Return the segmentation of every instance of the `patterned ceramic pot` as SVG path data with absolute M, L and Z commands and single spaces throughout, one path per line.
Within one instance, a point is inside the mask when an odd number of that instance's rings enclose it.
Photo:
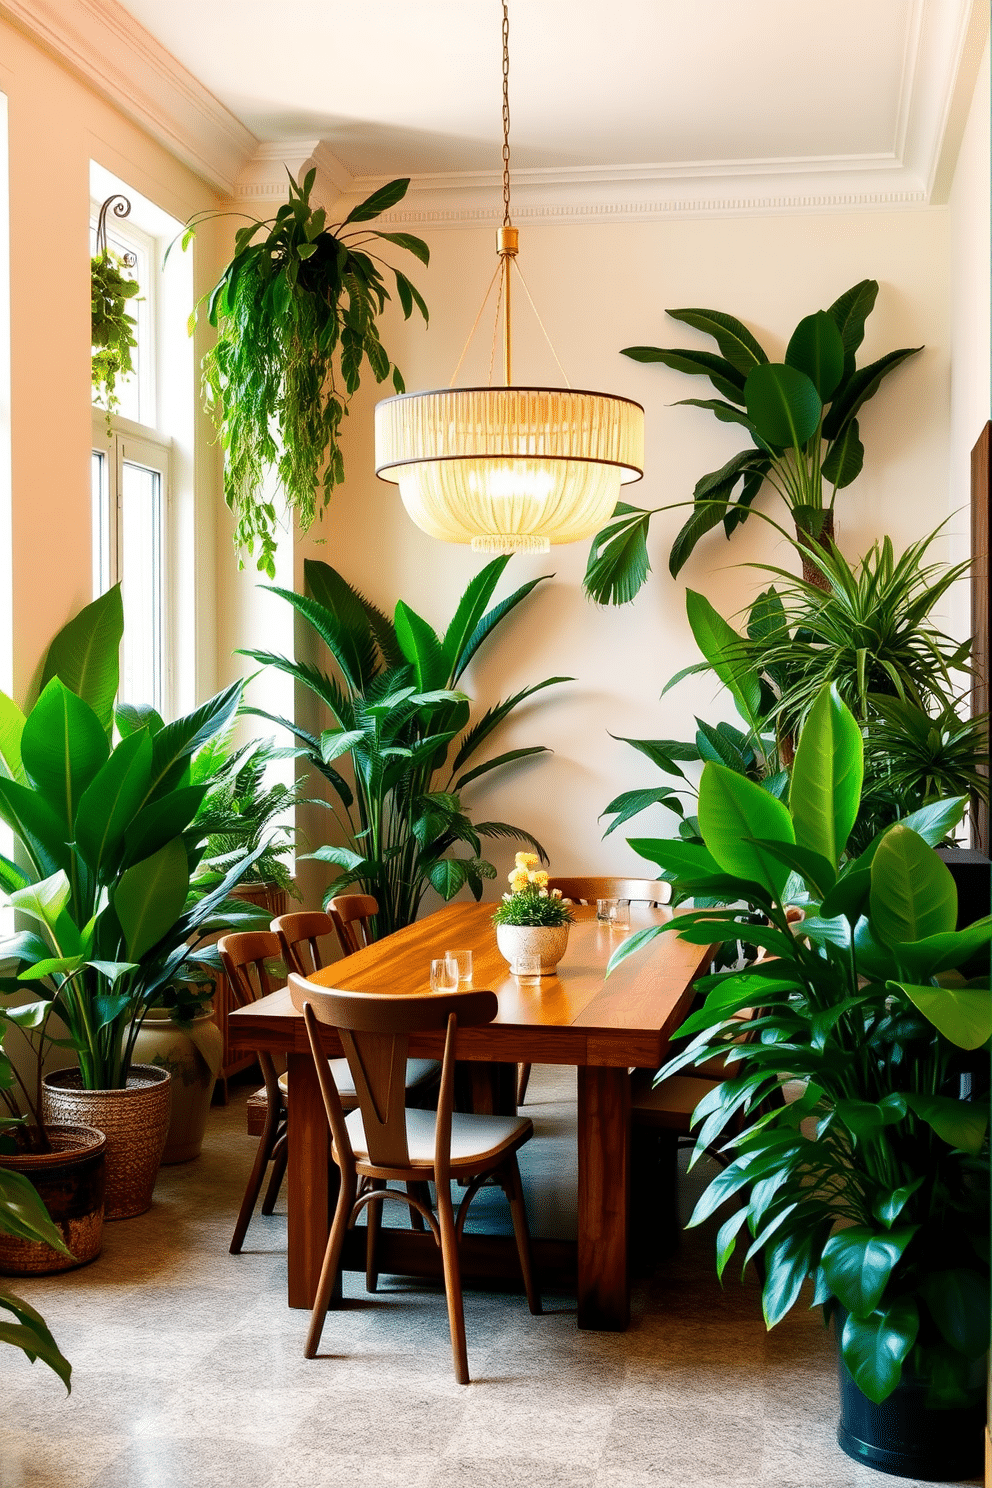
M 567 947 L 570 924 L 558 926 L 524 926 L 497 924 L 497 944 L 500 952 L 510 965 L 511 972 L 516 974 L 520 953 L 537 953 L 540 957 L 540 972 L 541 976 L 553 974 Z
M 17 1153 L 0 1156 L 0 1167 L 21 1173 L 33 1183 L 72 1256 L 66 1257 L 44 1242 L 32 1241 L 0 1232 L 0 1273 L 7 1275 L 44 1275 L 69 1270 L 93 1260 L 100 1253 L 103 1237 L 106 1140 L 103 1132 L 86 1126 L 67 1125 L 48 1128 L 52 1151 L 48 1153 Z
M 171 1078 L 168 1071 L 151 1065 L 132 1065 L 125 1090 L 84 1090 L 81 1085 L 80 1071 L 75 1067 L 52 1072 L 43 1078 L 43 1115 L 46 1123 L 88 1124 L 104 1132 L 107 1138 L 105 1219 L 119 1219 L 141 1214 L 150 1208 L 155 1181 L 168 1132 L 171 1103 Z
M 151 1008 L 146 1015 L 135 1041 L 135 1058 L 144 1064 L 168 1070 L 172 1078 L 171 1116 L 162 1161 L 166 1165 L 191 1161 L 200 1154 L 213 1091 L 223 1058 L 223 1036 L 209 1011 L 199 1014 L 183 1028 L 173 1020 L 168 1009 Z

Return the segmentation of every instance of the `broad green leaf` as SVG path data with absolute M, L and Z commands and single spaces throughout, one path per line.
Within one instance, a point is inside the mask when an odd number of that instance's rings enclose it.
M 713 856 L 703 845 L 665 838 L 653 839 L 635 838 L 627 841 L 635 853 L 658 865 L 666 872 L 686 881 L 717 875 L 721 867 Z
M 954 929 L 957 917 L 957 890 L 949 869 L 917 833 L 898 823 L 887 831 L 878 846 L 871 863 L 870 922 L 873 933 L 885 944 L 895 947 L 904 941 L 916 942 L 932 935 Z
M 123 633 L 123 608 L 119 583 L 86 606 L 56 634 L 48 650 L 41 679 L 41 691 L 56 676 L 93 710 L 108 736 L 112 727 L 113 705 L 119 682 L 119 648 Z
M 757 729 L 761 702 L 760 680 L 750 660 L 750 645 L 724 620 L 705 597 L 690 589 L 686 594 L 686 612 L 693 635 L 700 650 L 722 683 L 728 688 L 741 714 L 752 728 Z
M 39 875 L 47 877 L 60 868 L 68 871 L 71 856 L 67 843 L 67 827 L 60 817 L 40 794 L 25 785 L 0 777 L 0 816 L 12 829 L 25 848 Z
M 867 910 L 871 883 L 870 872 L 867 868 L 844 872 L 821 902 L 820 911 L 823 918 L 832 918 L 843 914 L 854 927 Z
M 458 665 L 454 673 L 449 680 L 450 685 L 454 685 L 477 652 L 495 628 L 541 583 L 553 575 L 541 575 L 523 584 L 505 599 L 499 602 L 481 618 L 462 648 Z
M 194 820 L 208 788 L 202 785 L 186 786 L 161 796 L 143 808 L 126 827 L 124 839 L 124 860 L 129 866 L 151 856 L 167 843 L 181 834 Z
M 126 830 L 134 819 L 147 793 L 151 773 L 152 741 L 147 728 L 123 738 L 80 797 L 75 820 L 75 838 L 77 849 L 99 879 L 104 872 L 115 863 L 123 847 Z
M 167 843 L 155 853 L 121 873 L 113 893 L 113 905 L 125 936 L 128 960 L 137 962 L 173 927 L 182 915 L 189 889 L 189 875 L 186 849 L 181 839 L 177 838 Z
M 766 841 L 760 844 L 763 848 L 784 863 L 802 878 L 811 892 L 822 899 L 829 893 L 835 882 L 835 870 L 831 862 L 814 851 L 787 843 L 774 843 Z
M 449 679 L 449 666 L 441 640 L 426 621 L 401 600 L 396 605 L 394 620 L 395 629 L 400 646 L 407 661 L 413 666 L 418 687 L 421 691 L 443 688 Z
M 786 353 L 786 364 L 805 374 L 811 381 L 822 403 L 828 403 L 843 378 L 845 352 L 841 334 L 833 317 L 827 311 L 818 311 L 800 321 L 790 340 Z
M 646 540 L 652 512 L 630 507 L 621 501 L 615 509 L 610 524 L 595 535 L 591 543 L 583 585 L 588 596 L 601 605 L 612 604 L 617 606 L 628 603 L 635 597 L 645 582 L 650 569 Z
M 409 185 L 409 178 L 394 180 L 379 188 L 355 207 L 344 220 L 343 226 L 353 222 L 365 222 L 377 217 L 397 204 L 404 196 Z
M 707 309 L 667 309 L 666 314 L 711 336 L 717 343 L 720 353 L 740 373 L 746 376 L 753 366 L 768 361 L 766 353 L 750 331 L 736 318 L 726 313 Z
M 952 1097 L 919 1093 L 907 1093 L 904 1098 L 908 1107 L 944 1141 L 953 1147 L 977 1155 L 982 1150 L 989 1119 L 987 1103 L 959 1100 Z
M 878 1195 L 872 1203 L 872 1212 L 888 1229 L 894 1222 L 902 1212 L 907 1202 L 926 1180 L 922 1174 L 909 1183 L 893 1190 L 886 1191 Z
M 834 1294 L 853 1315 L 865 1319 L 878 1308 L 892 1273 L 916 1231 L 917 1226 L 909 1226 L 879 1234 L 860 1224 L 839 1231 L 830 1237 L 823 1249 L 821 1263 L 827 1280 Z
M 173 788 L 181 779 L 190 756 L 211 737 L 224 731 L 233 719 L 241 698 L 242 684 L 237 682 L 210 699 L 194 712 L 164 726 L 153 738 L 152 766 L 149 799 L 160 793 Z
M 745 403 L 743 394 L 745 375 L 725 358 L 712 353 L 684 348 L 662 348 L 643 346 L 631 346 L 621 350 L 621 354 L 641 363 L 659 362 L 675 370 L 690 374 L 707 376 L 720 394 L 731 401 L 740 404 Z
M 409 251 L 423 263 L 429 266 L 430 256 L 430 250 L 427 244 L 421 239 L 411 234 L 404 232 L 387 232 L 376 230 L 375 237 L 388 241 Z
M 611 974 L 628 956 L 635 953 L 659 935 L 672 927 L 673 921 L 663 925 L 654 925 L 634 932 L 626 937 L 612 954 L 607 966 L 607 975 Z
M 813 704 L 801 733 L 792 770 L 789 801 L 797 845 L 828 860 L 833 868 L 838 864 L 858 814 L 863 777 L 863 741 L 859 727 L 834 684 L 823 688 Z
M 443 646 L 448 665 L 448 676 L 452 678 L 458 674 L 463 648 L 484 614 L 501 576 L 510 560 L 509 554 L 496 558 L 482 568 L 470 581 L 460 599 L 454 615 L 445 633 Z
M 79 797 L 109 757 L 108 737 L 96 713 L 58 678 L 53 678 L 47 685 L 26 720 L 21 740 L 22 759 L 26 773 L 38 792 L 63 820 L 70 836 L 74 824 Z
M 934 802 L 919 809 L 902 818 L 898 825 L 913 830 L 930 846 L 938 846 L 944 839 L 962 820 L 967 804 L 967 797 L 956 797 Z
M 677 577 L 701 537 L 721 523 L 726 515 L 729 498 L 736 483 L 736 479 L 728 481 L 724 489 L 719 488 L 702 501 L 695 504 L 692 513 L 676 536 L 669 554 L 669 570 L 673 578 Z
M 444 858 L 437 862 L 430 868 L 428 876 L 434 889 L 446 902 L 451 900 L 464 884 L 469 876 L 468 865 L 464 860 Z
M 766 1247 L 765 1254 L 766 1273 L 762 1293 L 762 1304 L 766 1327 L 771 1328 L 785 1316 L 799 1298 L 800 1293 L 812 1270 L 812 1239 L 807 1235 L 791 1233 L 782 1237 L 776 1244 Z
M 916 1340 L 919 1326 L 919 1315 L 915 1300 L 909 1296 L 895 1299 L 887 1308 L 874 1310 L 867 1317 L 847 1316 L 841 1335 L 841 1349 L 844 1361 L 858 1387 L 867 1398 L 878 1405 L 891 1394 L 901 1379 L 903 1364 Z
M 33 1184 L 22 1174 L 11 1169 L 0 1167 L 0 1230 L 17 1238 L 48 1244 L 66 1257 L 70 1254 L 59 1231 L 52 1221 L 45 1206 Z
M 30 915 L 53 930 L 69 899 L 71 889 L 65 871 L 59 871 L 48 878 L 27 886 L 10 894 L 9 903 L 13 908 Z
M 836 1102 L 835 1109 L 838 1117 L 857 1140 L 873 1140 L 887 1126 L 898 1123 L 906 1114 L 907 1106 L 902 1096 L 892 1093 L 880 1102 L 871 1102 L 859 1099 L 844 1099 Z
M 865 323 L 874 306 L 879 287 L 876 280 L 863 280 L 841 295 L 829 308 L 828 312 L 834 320 L 841 334 L 845 354 L 853 357 L 863 342 Z
M 330 763 L 351 751 L 354 747 L 365 739 L 365 734 L 360 730 L 328 730 L 321 735 L 321 755 L 325 763 Z
M 326 844 L 317 848 L 313 853 L 300 855 L 303 860 L 315 860 L 329 862 L 350 871 L 359 868 L 366 860 L 360 855 L 349 849 Z
M 970 1050 L 982 1047 L 992 1036 L 992 995 L 987 987 L 956 987 L 920 986 L 892 980 L 886 984 L 891 989 L 900 988 L 921 1013 L 951 1042 L 958 1047 Z
M 484 774 L 518 760 L 548 751 L 546 746 L 531 746 L 508 751 L 475 767 L 469 771 L 461 775 L 454 783 L 455 790 L 459 790 Z
M 858 422 L 856 418 L 848 423 L 838 438 L 832 442 L 821 466 L 822 478 L 837 489 L 845 488 L 855 480 L 863 468 L 864 448 L 860 435 Z
M 604 839 L 618 827 L 653 804 L 663 804 L 679 816 L 683 814 L 681 803 L 674 787 L 660 786 L 653 788 L 625 792 L 615 798 L 599 816 L 615 814 L 615 818 L 603 833 Z
M 844 383 L 824 418 L 822 432 L 825 439 L 832 441 L 842 433 L 849 422 L 856 416 L 862 405 L 874 395 L 884 378 L 909 357 L 921 351 L 922 347 L 900 349 L 889 353 L 867 367 L 858 369 Z
M 824 406 L 810 378 L 796 368 L 777 362 L 756 367 L 749 373 L 744 391 L 748 414 L 763 440 L 777 448 L 802 448 L 817 430 Z
M 762 840 L 795 842 L 792 821 L 785 807 L 754 783 L 713 762 L 705 764 L 699 789 L 698 812 L 701 834 L 709 852 L 725 872 L 760 884 L 777 896 L 781 894 L 789 877 L 789 868 L 756 844 Z
M 990 1297 L 988 1276 L 962 1266 L 954 1269 L 931 1271 L 923 1278 L 920 1289 L 941 1334 L 949 1346 L 970 1359 L 979 1359 L 989 1348 Z
M 992 938 L 992 917 L 986 916 L 983 920 L 977 921 L 959 931 L 948 931 L 933 935 L 916 942 L 902 942 L 898 948 L 898 959 L 901 966 L 911 977 L 914 982 L 921 982 L 940 973 L 960 966 L 977 954 Z
M 24 714 L 13 699 L 0 691 L 0 771 L 13 780 L 25 783 L 25 777 L 21 760 L 21 737 L 25 721 Z

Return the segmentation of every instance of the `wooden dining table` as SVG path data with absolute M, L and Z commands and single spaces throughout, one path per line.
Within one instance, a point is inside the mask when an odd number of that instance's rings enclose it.
M 458 1059 L 481 1067 L 502 1066 L 510 1079 L 517 1063 L 569 1064 L 577 1069 L 578 1216 L 573 1259 L 580 1329 L 623 1330 L 630 1319 L 629 1237 L 631 1122 L 629 1070 L 658 1067 L 665 1060 L 669 1037 L 686 1013 L 694 981 L 710 960 L 711 948 L 682 942 L 674 931 L 658 937 L 606 977 L 606 965 L 625 933 L 597 922 L 593 907 L 577 906 L 566 952 L 554 975 L 525 980 L 512 976 L 496 945 L 492 904 L 453 904 L 321 970 L 314 980 L 342 989 L 413 994 L 429 991 L 429 961 L 453 948 L 473 952 L 473 986 L 495 990 L 500 1006 L 493 1024 L 458 1030 Z M 288 1298 L 290 1307 L 312 1307 L 333 1209 L 336 1173 L 330 1161 L 329 1131 L 303 1021 L 285 987 L 230 1015 L 228 1036 L 235 1050 L 263 1050 L 287 1058 L 290 1093 L 288 1124 Z M 438 1266 L 432 1235 L 411 1230 L 382 1231 L 381 1270 L 434 1275 Z M 514 1277 L 513 1242 L 503 1236 L 464 1235 L 462 1267 L 466 1276 Z M 537 1270 L 567 1268 L 569 1247 L 536 1240 Z M 443 1032 L 413 1036 L 409 1051 L 416 1057 L 441 1057 Z M 670 919 L 673 911 L 631 905 L 631 930 Z M 335 1032 L 320 1030 L 328 1057 L 343 1053 Z M 351 1264 L 364 1267 L 355 1233 Z

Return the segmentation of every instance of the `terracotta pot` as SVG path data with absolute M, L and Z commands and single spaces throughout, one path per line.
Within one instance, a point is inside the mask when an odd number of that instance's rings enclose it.
M 53 1151 L 46 1153 L 19 1153 L 0 1157 L 0 1167 L 21 1173 L 33 1183 L 72 1256 L 66 1257 L 44 1242 L 32 1241 L 0 1232 L 0 1273 L 7 1275 L 42 1275 L 71 1270 L 94 1259 L 100 1253 L 103 1237 L 106 1140 L 103 1132 L 87 1126 L 67 1125 L 48 1128 Z
M 496 924 L 497 944 L 500 952 L 508 962 L 513 973 L 519 954 L 536 952 L 540 957 L 540 976 L 552 975 L 566 951 L 570 924 L 558 926 L 523 926 Z
M 125 1090 L 83 1090 L 79 1068 L 61 1069 L 43 1077 L 43 1115 L 46 1122 L 70 1122 L 95 1126 L 107 1135 L 105 1219 L 119 1219 L 141 1214 L 150 1208 L 154 1186 L 168 1131 L 171 1102 L 171 1079 L 168 1071 L 148 1065 L 132 1065 Z
M 200 1154 L 214 1088 L 223 1057 L 223 1036 L 210 1010 L 197 1015 L 185 1029 L 172 1019 L 169 1009 L 152 1008 L 146 1015 L 136 1039 L 134 1050 L 136 1061 L 169 1071 L 172 1082 L 171 1118 L 161 1161 L 166 1165 L 191 1161 Z

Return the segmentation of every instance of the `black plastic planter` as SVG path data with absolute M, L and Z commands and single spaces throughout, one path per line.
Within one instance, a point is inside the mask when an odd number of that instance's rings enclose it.
M 860 1391 L 838 1351 L 841 1404 L 838 1442 L 845 1454 L 882 1472 L 920 1480 L 941 1482 L 980 1477 L 983 1471 L 985 1410 L 984 1398 L 969 1408 L 933 1409 L 926 1407 L 927 1385 L 919 1379 L 904 1379 L 883 1403 L 876 1405 Z

